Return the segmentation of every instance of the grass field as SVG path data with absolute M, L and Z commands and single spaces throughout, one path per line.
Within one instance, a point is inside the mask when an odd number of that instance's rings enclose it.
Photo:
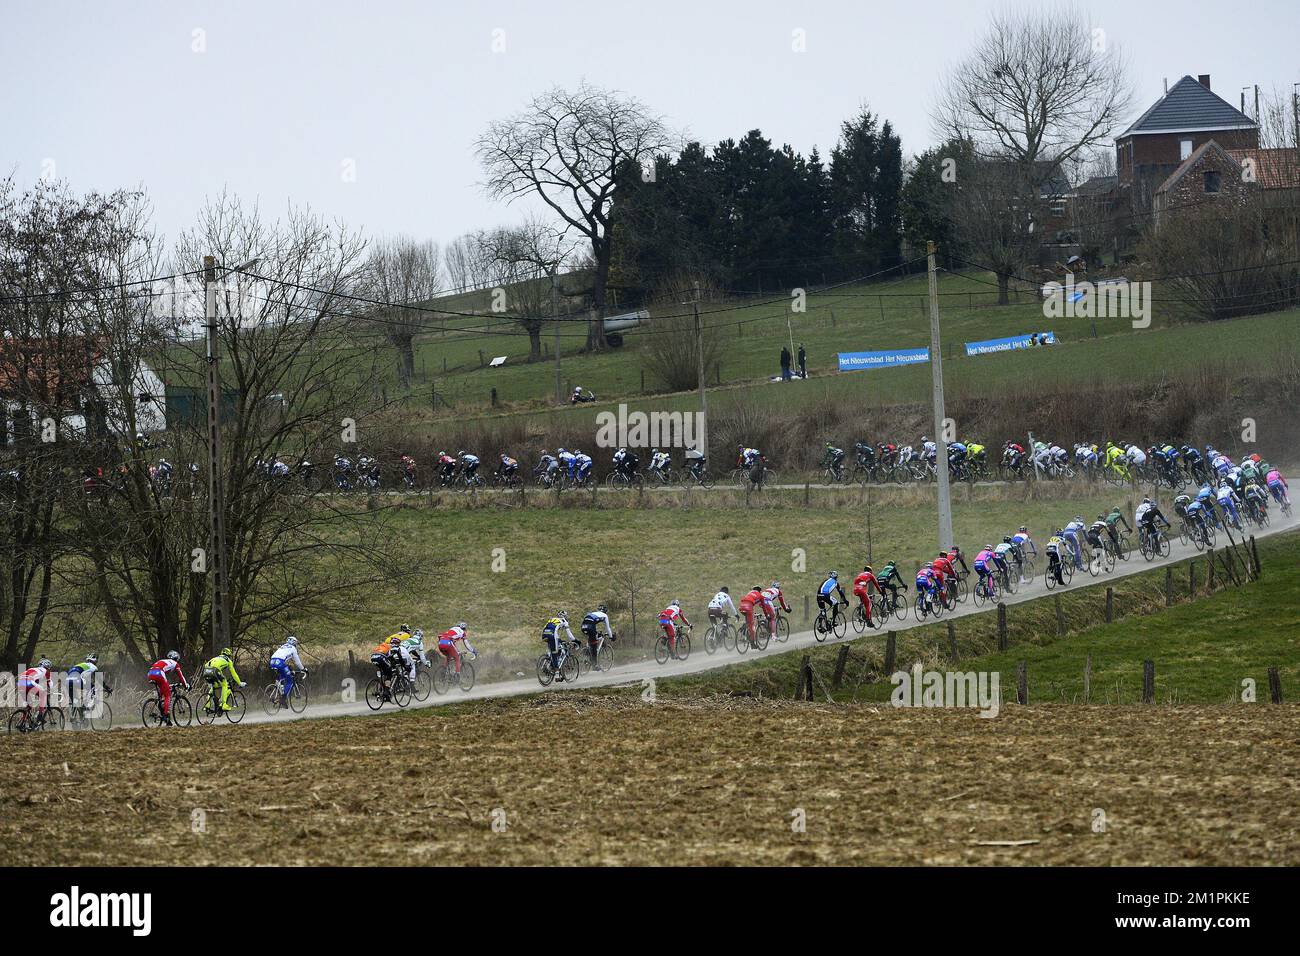
M 315 865 L 702 864 L 1294 865 L 1300 862 L 1296 783 L 1300 776 L 1300 708 L 1286 707 L 1008 707 L 993 721 L 965 712 L 728 699 L 645 702 L 632 689 L 616 697 L 549 696 L 442 711 L 171 733 L 130 730 L 92 737 L 46 734 L 0 738 L 0 756 L 9 770 L 0 781 L 0 865 L 311 864 Z M 997 841 L 1031 841 L 1021 846 L 980 845 Z
M 1129 319 L 1045 319 L 1041 301 L 1030 291 L 1021 292 L 1018 304 L 996 306 L 986 277 L 943 274 L 940 285 L 945 373 L 950 395 L 983 394 L 1010 387 L 1058 388 L 1160 379 L 1216 362 L 1235 367 L 1260 362 L 1261 346 L 1271 362 L 1300 358 L 1300 309 L 1225 322 L 1184 324 L 1188 313 L 1178 302 L 1161 302 L 1158 283 L 1150 329 L 1134 329 Z M 791 337 L 807 346 L 812 381 L 792 385 L 738 389 L 743 397 L 783 403 L 824 397 L 851 398 L 876 406 L 926 399 L 930 371 L 927 365 L 853 374 L 838 374 L 836 352 L 929 346 L 928 312 L 924 311 L 925 276 L 893 283 L 855 286 L 811 296 L 809 312 L 792 315 L 785 303 L 729 305 L 705 320 L 716 323 L 724 341 L 722 365 L 717 401 L 722 409 L 737 386 L 764 384 L 778 372 L 778 352 Z M 554 398 L 553 364 L 526 365 L 527 340 L 513 335 L 454 333 L 428 335 L 417 343 L 417 386 L 409 403 L 413 409 L 430 407 L 429 381 L 455 406 L 438 412 L 438 417 L 490 412 L 490 390 L 496 388 L 504 413 L 537 410 Z M 575 354 L 585 341 L 581 326 L 564 328 L 563 376 L 568 387 L 578 383 L 608 401 L 640 398 L 644 348 L 652 331 L 629 333 L 626 347 L 592 355 Z M 1042 330 L 1051 326 L 1062 344 L 1025 353 L 1006 353 L 966 358 L 962 343 Z M 479 351 L 486 357 L 509 355 L 506 366 L 496 369 L 480 369 Z M 662 388 L 647 372 L 646 391 Z M 683 407 L 693 407 L 693 396 L 681 396 Z M 660 408 L 669 398 L 653 399 Z M 590 406 L 573 413 L 591 414 Z

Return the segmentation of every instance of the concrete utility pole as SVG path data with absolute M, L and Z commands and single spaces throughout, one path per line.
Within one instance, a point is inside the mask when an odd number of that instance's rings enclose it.
M 210 547 L 207 561 L 213 581 L 209 656 L 215 656 L 221 648 L 229 646 L 229 605 L 224 518 L 224 497 L 221 467 L 221 410 L 218 359 L 216 263 L 214 256 L 204 256 L 205 293 L 208 435 L 208 470 L 210 526 Z
M 704 354 L 700 314 L 698 306 L 699 302 L 698 283 L 695 298 L 693 302 L 694 320 L 694 330 L 697 347 L 698 385 L 701 409 L 701 418 L 702 426 L 699 433 L 700 448 L 698 450 L 704 455 L 708 455 L 706 438 L 707 420 L 707 407 Z
M 945 416 L 937 282 L 936 245 L 931 240 L 928 244 L 928 284 L 931 340 L 930 349 L 930 360 L 932 371 L 934 425 L 937 454 L 935 465 L 938 493 L 939 547 L 945 551 L 953 545 L 952 515 L 947 453 L 947 442 L 944 437 Z

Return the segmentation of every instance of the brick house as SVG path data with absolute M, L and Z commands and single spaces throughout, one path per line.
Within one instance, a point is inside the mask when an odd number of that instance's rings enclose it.
M 1182 78 L 1115 139 L 1116 169 L 1120 189 L 1134 213 L 1140 214 L 1152 209 L 1156 193 L 1189 158 L 1208 142 L 1213 141 L 1223 150 L 1250 150 L 1259 148 L 1259 128 L 1256 122 L 1211 91 L 1209 74 L 1195 79 L 1189 75 Z
M 1219 203 L 1239 203 L 1245 200 L 1251 186 L 1243 175 L 1243 164 L 1212 138 L 1200 146 L 1165 179 L 1153 196 L 1153 226 L 1158 229 L 1171 211 L 1181 207 L 1201 207 Z

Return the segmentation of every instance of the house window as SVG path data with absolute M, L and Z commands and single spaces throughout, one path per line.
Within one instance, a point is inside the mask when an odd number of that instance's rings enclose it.
M 1180 141 L 1180 161 L 1184 161 L 1189 158 L 1192 152 L 1192 139 L 1184 139 Z
M 1217 171 L 1208 171 L 1204 173 L 1204 191 L 1207 193 L 1219 193 L 1221 186 L 1221 174 Z
M 1051 213 L 1054 218 L 1064 218 L 1066 214 L 1066 204 L 1063 200 L 1053 201 L 1051 208 Z

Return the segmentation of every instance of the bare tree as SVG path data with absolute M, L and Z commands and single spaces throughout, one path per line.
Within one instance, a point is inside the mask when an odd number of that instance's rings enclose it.
M 1025 264 L 1037 243 L 1036 230 L 1041 227 L 1044 186 L 1062 177 L 1062 165 L 1107 141 L 1129 110 L 1132 98 L 1128 71 L 1120 51 L 1077 10 L 999 13 L 970 56 L 952 68 L 945 78 L 931 118 L 940 139 L 970 141 L 977 158 L 958 172 L 956 184 L 963 197 L 956 209 L 959 230 L 997 273 L 1000 302 L 1006 303 L 1010 278 Z
M 694 316 L 690 314 L 692 302 L 699 298 L 716 300 L 720 295 L 711 280 L 689 273 L 679 273 L 666 278 L 655 289 L 652 299 L 662 307 L 663 315 L 653 321 L 653 327 L 645 337 L 643 360 L 653 375 L 672 391 L 687 391 L 698 385 L 700 351 L 702 350 L 706 379 L 716 367 L 722 355 L 722 340 L 718 330 L 709 323 L 707 314 L 701 316 L 700 331 L 696 333 Z
M 489 195 L 509 201 L 528 195 L 537 195 L 562 221 L 590 244 L 595 267 L 591 294 L 595 313 L 588 329 L 588 349 L 605 348 L 602 320 L 606 306 L 614 227 L 611 212 L 617 182 L 627 169 L 652 163 L 655 156 L 669 148 L 670 140 L 660 118 L 649 112 L 639 100 L 583 83 L 572 92 L 556 87 L 534 98 L 522 112 L 491 124 L 475 145 L 478 157 L 487 175 L 486 187 Z
M 476 242 L 476 234 L 467 234 L 458 237 L 444 247 L 443 256 L 444 269 L 451 292 L 464 292 L 483 287 L 487 284 L 484 269 Z
M 437 244 L 430 241 L 421 242 L 407 237 L 398 237 L 375 244 L 371 249 L 366 283 L 370 296 L 383 302 L 415 306 L 419 308 L 378 308 L 373 317 L 382 327 L 389 342 L 398 350 L 398 383 L 403 390 L 410 391 L 414 373 L 414 340 L 416 335 L 428 329 L 430 318 L 426 303 L 443 290 L 441 271 L 442 258 Z
M 490 270 L 490 284 L 504 289 L 506 313 L 530 336 L 529 362 L 541 359 L 541 333 L 546 320 L 554 317 L 558 309 L 559 291 L 559 271 L 570 251 L 562 232 L 535 218 L 530 218 L 520 225 L 489 230 L 477 235 L 478 256 Z

